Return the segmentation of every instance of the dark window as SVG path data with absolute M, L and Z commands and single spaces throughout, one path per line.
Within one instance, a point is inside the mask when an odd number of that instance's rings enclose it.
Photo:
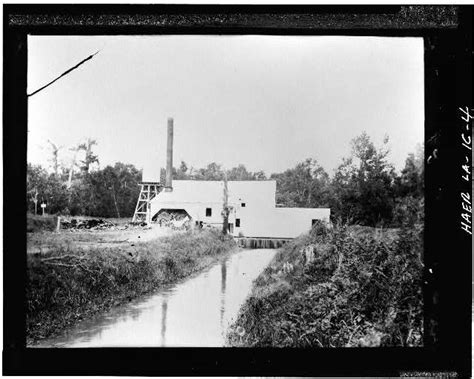
M 246 207 L 246 203 L 241 203 L 241 207 Z
M 236 219 L 235 221 L 235 225 L 236 227 L 240 227 L 240 219 Z
M 211 217 L 212 215 L 212 208 L 206 208 L 206 215 L 207 217 Z

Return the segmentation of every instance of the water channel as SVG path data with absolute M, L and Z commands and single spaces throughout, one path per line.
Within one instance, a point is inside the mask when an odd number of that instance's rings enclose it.
M 252 283 L 268 264 L 276 253 L 276 249 L 245 249 L 235 253 L 222 259 L 205 271 L 184 281 L 137 300 L 113 309 L 107 313 L 79 323 L 56 338 L 43 342 L 38 347 L 169 347 L 181 346 L 198 347 L 220 347 L 224 345 L 226 330 L 237 315 L 240 308 L 251 291 Z

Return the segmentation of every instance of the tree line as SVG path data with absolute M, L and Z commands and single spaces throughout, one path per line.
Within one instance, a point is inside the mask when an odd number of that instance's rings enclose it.
M 388 159 L 388 137 L 384 140 L 381 147 L 377 147 L 365 132 L 351 140 L 351 154 L 344 158 L 331 177 L 315 159 L 309 158 L 284 172 L 271 174 L 268 178 L 263 171 L 251 172 L 242 164 L 227 170 L 214 161 L 203 168 L 195 168 L 183 162 L 173 169 L 173 178 L 179 180 L 228 180 L 277 180 L 276 206 L 293 207 L 329 207 L 333 218 L 356 224 L 374 226 L 397 226 L 407 223 L 422 223 L 424 211 L 424 179 L 423 150 L 421 146 L 406 158 L 405 167 L 398 174 Z M 51 214 L 85 215 L 99 217 L 132 217 L 138 197 L 142 172 L 133 165 L 119 162 L 102 168 L 91 169 L 93 164 L 99 162 L 98 156 L 93 153 L 94 139 L 80 145 L 76 151 L 84 150 L 85 158 L 77 163 L 75 157 L 71 166 L 63 166 L 57 162 L 57 149 L 53 148 L 52 173 L 39 165 L 27 164 L 27 197 L 28 211 L 33 213 L 43 201 L 47 206 L 46 211 Z M 161 183 L 165 182 L 165 170 L 161 169 Z

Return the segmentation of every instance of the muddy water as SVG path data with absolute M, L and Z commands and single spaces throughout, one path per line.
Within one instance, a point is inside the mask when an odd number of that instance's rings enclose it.
M 252 282 L 270 262 L 277 250 L 272 249 L 253 249 L 239 251 L 234 254 L 219 261 L 206 271 L 185 281 L 138 300 L 112 310 L 106 314 L 81 323 L 58 338 L 44 342 L 39 347 L 132 347 L 151 346 L 155 347 L 168 346 L 219 347 L 224 345 L 225 332 L 236 315 L 251 290 Z

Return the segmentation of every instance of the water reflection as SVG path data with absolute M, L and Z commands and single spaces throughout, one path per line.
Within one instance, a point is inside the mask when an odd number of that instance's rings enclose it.
M 226 281 L 227 275 L 227 259 L 225 259 L 221 264 L 221 297 L 220 318 L 220 322 L 221 330 L 225 328 L 223 322 L 224 318 L 225 302 Z
M 166 332 L 166 326 L 167 306 L 167 298 L 168 297 L 164 296 L 162 301 L 161 320 L 161 346 L 166 346 L 166 338 L 165 340 Z
M 251 290 L 252 282 L 269 263 L 276 251 L 272 249 L 254 249 L 240 251 L 214 265 L 207 271 L 174 286 L 112 310 L 105 315 L 81 323 L 58 338 L 44 342 L 40 347 L 85 347 L 132 346 L 223 346 L 226 330 L 237 314 L 246 297 Z

